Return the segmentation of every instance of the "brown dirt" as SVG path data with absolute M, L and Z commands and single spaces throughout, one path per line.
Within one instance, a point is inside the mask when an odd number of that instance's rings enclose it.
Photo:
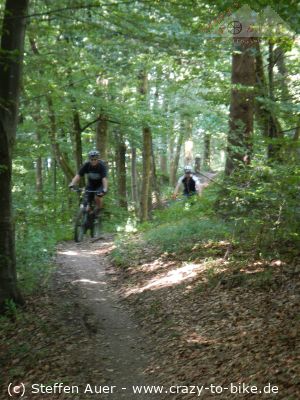
M 132 399 L 132 385 L 142 385 L 154 383 L 150 366 L 151 343 L 134 319 L 126 305 L 122 303 L 110 283 L 114 276 L 106 256 L 112 248 L 112 238 L 106 235 L 106 239 L 94 243 L 86 241 L 82 244 L 64 243 L 58 247 L 56 261 L 58 266 L 51 283 L 51 287 L 29 300 L 27 308 L 19 320 L 15 321 L 15 329 L 8 333 L 6 340 L 0 343 L 4 371 L 8 373 L 1 377 L 3 388 L 0 398 L 7 399 L 7 386 L 11 381 L 13 387 L 23 382 L 27 388 L 23 400 L 42 399 L 70 399 L 74 400 L 89 399 Z M 63 382 L 65 386 L 79 386 L 79 394 L 31 394 L 31 385 L 35 383 L 49 385 L 55 382 Z M 83 394 L 87 384 L 105 387 L 115 386 L 110 394 Z M 133 396 L 142 400 L 147 398 L 158 399 L 158 395 L 147 396 L 142 394 Z
M 165 254 L 156 258 L 153 250 L 146 248 L 134 265 L 126 269 L 116 269 L 110 264 L 109 255 L 113 247 L 112 237 L 106 236 L 104 240 L 79 244 L 63 243 L 58 247 L 56 261 L 58 266 L 50 286 L 29 300 L 27 309 L 6 333 L 5 341 L 0 338 L 1 365 L 8 375 L 0 378 L 3 389 L 0 399 L 7 399 L 7 385 L 11 382 L 15 385 L 23 382 L 27 387 L 34 383 L 52 384 L 57 382 L 80 387 L 81 393 L 72 395 L 66 394 L 30 395 L 27 391 L 23 399 L 77 400 L 90 399 L 154 399 L 191 400 L 198 397 L 196 393 L 134 395 L 131 389 L 131 385 L 178 385 L 191 388 L 195 385 L 223 385 L 242 383 L 256 385 L 260 388 L 270 383 L 279 387 L 278 395 L 231 394 L 227 391 L 220 396 L 205 390 L 201 397 L 209 399 L 256 399 L 298 400 L 300 395 L 299 297 L 300 293 L 299 264 L 290 265 L 278 260 L 248 263 L 238 270 L 230 270 L 225 259 L 221 257 L 214 260 L 215 275 L 208 280 L 206 260 L 190 262 Z M 117 386 L 112 394 L 84 394 L 83 390 L 87 384 L 99 386 Z

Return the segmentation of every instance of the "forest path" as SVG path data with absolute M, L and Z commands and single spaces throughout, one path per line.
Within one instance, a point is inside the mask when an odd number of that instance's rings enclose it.
M 76 319 L 80 315 L 79 319 L 85 326 L 88 335 L 93 337 L 93 345 L 85 349 L 78 349 L 77 359 L 81 366 L 82 375 L 81 382 L 86 378 L 86 383 L 93 381 L 92 377 L 84 375 L 86 370 L 91 375 L 91 371 L 101 372 L 101 384 L 97 379 L 98 385 L 116 386 L 109 395 L 101 394 L 102 399 L 131 399 L 135 397 L 142 399 L 150 398 L 145 395 L 133 395 L 132 390 L 132 385 L 140 385 L 149 384 L 148 379 L 143 372 L 147 367 L 149 360 L 147 345 L 149 341 L 141 332 L 127 308 L 121 303 L 116 290 L 110 285 L 110 281 L 114 279 L 114 273 L 107 257 L 113 247 L 112 238 L 107 235 L 105 239 L 94 243 L 86 242 L 78 244 L 72 243 L 63 243 L 58 248 L 56 261 L 60 266 L 56 273 L 55 281 L 62 288 L 67 287 L 63 295 L 73 302 L 74 310 L 76 310 Z M 149 395 L 152 399 L 159 398 L 153 394 Z M 79 396 L 78 400 L 86 396 Z M 72 295 L 72 291 L 77 293 Z

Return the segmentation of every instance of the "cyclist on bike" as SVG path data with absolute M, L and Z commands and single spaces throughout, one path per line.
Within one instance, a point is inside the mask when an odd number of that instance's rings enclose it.
M 80 179 L 86 175 L 88 176 L 88 183 L 86 187 L 86 201 L 88 205 L 95 199 L 96 209 L 94 214 L 98 214 L 99 210 L 103 207 L 103 202 L 102 197 L 106 194 L 108 189 L 107 170 L 106 166 L 103 161 L 99 160 L 99 153 L 97 150 L 93 150 L 88 153 L 89 161 L 85 162 L 81 167 L 69 185 L 70 188 L 74 187 L 75 185 L 79 183 Z M 92 193 L 87 191 L 94 191 Z
M 180 177 L 178 181 L 175 189 L 173 194 L 173 198 L 176 199 L 180 187 L 182 184 L 184 188 L 183 193 L 184 196 L 189 197 L 193 195 L 198 194 L 200 195 L 201 190 L 200 189 L 201 187 L 200 182 L 198 178 L 192 171 L 192 167 L 188 165 L 187 164 L 184 168 L 184 175 Z

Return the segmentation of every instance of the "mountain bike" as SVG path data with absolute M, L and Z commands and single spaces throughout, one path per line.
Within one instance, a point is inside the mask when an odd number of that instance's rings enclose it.
M 79 209 L 76 216 L 75 220 L 74 229 L 74 238 L 75 242 L 81 242 L 89 230 L 90 234 L 90 238 L 95 238 L 99 236 L 101 232 L 101 223 L 100 210 L 97 210 L 98 214 L 96 215 L 95 199 L 89 203 L 87 201 L 87 193 L 97 193 L 97 191 L 93 191 L 80 188 L 77 189 L 73 188 L 72 190 L 76 192 L 80 193 Z

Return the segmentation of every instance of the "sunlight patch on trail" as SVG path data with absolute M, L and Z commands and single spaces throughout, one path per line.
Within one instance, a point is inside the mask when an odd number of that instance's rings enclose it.
M 81 279 L 80 279 L 72 281 L 72 284 L 80 283 L 84 283 L 96 285 L 107 285 L 107 283 L 103 281 L 94 281 L 87 279 L 83 279 L 85 278 Z
M 66 251 L 59 251 L 56 253 L 70 256 L 75 256 L 79 254 L 79 253 L 74 251 L 68 250 Z
M 74 250 L 58 250 L 57 253 L 63 255 L 68 256 L 72 256 L 85 257 L 83 258 L 89 257 L 95 255 L 105 255 L 110 252 L 111 249 L 107 247 L 106 247 L 95 250 L 87 250 L 79 248 L 78 247 L 78 251 Z
M 134 289 L 130 289 L 127 293 L 128 295 L 133 294 L 140 293 L 146 290 L 153 290 L 161 288 L 175 285 L 192 278 L 195 278 L 199 273 L 204 271 L 207 267 L 205 263 L 200 264 L 192 263 L 185 263 L 182 267 L 171 270 L 166 273 L 152 279 L 144 286 L 139 288 Z

